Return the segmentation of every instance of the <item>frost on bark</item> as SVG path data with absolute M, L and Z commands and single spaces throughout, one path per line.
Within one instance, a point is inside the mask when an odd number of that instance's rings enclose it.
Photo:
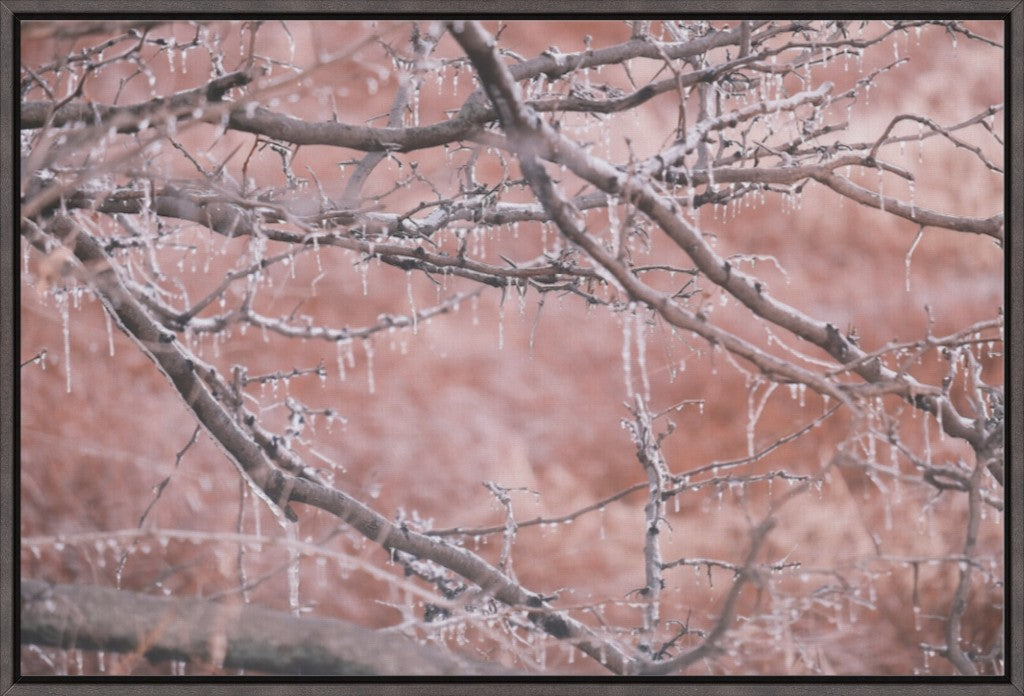
M 752 20 L 739 21 L 521 22 L 222 21 L 33 23 L 22 31 L 20 89 L 23 670 L 31 674 L 545 673 L 638 675 L 1003 674 L 1003 35 L 998 22 Z M 302 626 L 337 639 L 312 643 Z

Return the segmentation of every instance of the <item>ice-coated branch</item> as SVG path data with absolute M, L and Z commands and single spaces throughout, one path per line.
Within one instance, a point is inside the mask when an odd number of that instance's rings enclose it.
M 363 502 L 338 489 L 301 475 L 307 469 L 298 456 L 279 447 L 262 430 L 247 432 L 241 423 L 258 426 L 253 415 L 232 400 L 232 388 L 213 366 L 205 365 L 155 322 L 121 282 L 100 244 L 67 215 L 55 216 L 49 228 L 53 235 L 74 245 L 74 251 L 106 309 L 175 386 L 182 399 L 251 484 L 255 493 L 275 510 L 280 509 L 292 521 L 299 519 L 289 503 L 304 503 L 327 511 L 385 550 L 396 550 L 438 563 L 476 584 L 483 593 L 505 604 L 526 610 L 529 618 L 541 632 L 571 643 L 615 674 L 630 674 L 637 669 L 635 658 L 611 636 L 602 635 L 563 612 L 552 610 L 544 596 L 526 589 L 473 552 L 412 530 L 388 519 Z M 238 422 L 232 414 L 237 412 L 243 423 Z M 281 468 L 271 465 L 272 457 Z

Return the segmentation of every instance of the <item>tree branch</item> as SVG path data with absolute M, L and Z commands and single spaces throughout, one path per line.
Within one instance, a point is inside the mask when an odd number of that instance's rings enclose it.
M 499 665 L 477 662 L 433 646 L 422 645 L 400 635 L 387 634 L 341 620 L 315 617 L 301 617 L 252 605 L 196 599 L 169 598 L 85 585 L 50 584 L 22 577 L 20 585 L 22 644 L 135 654 L 151 661 L 174 660 L 216 668 L 241 669 L 293 676 L 507 675 L 514 672 Z

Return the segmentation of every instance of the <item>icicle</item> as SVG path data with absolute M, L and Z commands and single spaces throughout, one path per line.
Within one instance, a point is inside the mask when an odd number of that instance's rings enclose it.
M 338 369 L 338 382 L 345 382 L 345 348 L 349 345 L 347 341 L 335 341 L 335 348 L 337 353 Z
M 407 283 L 407 295 L 410 307 L 410 311 L 412 331 L 415 336 L 418 332 L 418 319 L 412 284 L 412 270 L 406 271 Z
M 504 303 L 505 297 L 504 294 L 499 302 L 498 313 L 498 349 L 499 351 L 503 350 L 504 342 Z
M 925 459 L 926 464 L 930 466 L 932 461 L 930 429 L 929 423 L 930 419 L 926 412 L 923 418 L 923 420 Z
M 631 333 L 631 320 L 627 317 L 623 317 L 622 321 L 623 335 L 623 344 L 621 353 L 627 397 L 631 402 L 634 396 L 632 380 Z
M 646 324 L 641 313 L 637 311 L 634 315 L 636 323 L 637 360 L 640 370 L 643 395 L 646 402 L 649 403 L 651 398 L 651 388 L 647 370 L 646 359 Z
M 883 171 L 881 167 L 878 167 L 878 185 L 879 205 L 881 210 L 885 211 L 884 183 Z
M 911 289 L 910 286 L 910 277 L 911 257 L 922 236 L 924 227 L 918 230 L 917 234 L 904 260 L 905 266 L 905 291 L 909 293 Z
M 753 386 L 748 389 L 747 400 L 747 421 L 745 430 L 747 443 L 748 457 L 754 458 L 755 449 L 755 436 L 756 424 L 759 419 L 760 414 L 766 399 L 767 394 L 760 404 L 761 408 L 755 407 L 755 398 L 758 384 L 756 381 Z
M 71 357 L 70 344 L 70 325 L 68 299 L 65 292 L 61 292 L 58 298 L 58 304 L 61 316 L 64 353 L 64 368 L 66 379 L 66 393 L 71 393 L 72 389 Z
M 370 394 L 375 394 L 375 386 L 373 364 L 373 349 L 371 339 L 365 338 L 363 341 L 363 346 L 366 354 L 367 364 L 367 376 L 368 390 Z
M 619 248 L 621 228 L 617 213 L 617 206 L 616 199 L 609 197 L 607 208 L 607 212 L 609 229 L 612 234 L 612 247 L 614 251 Z
M 104 315 L 108 341 L 108 347 L 109 357 L 115 357 L 115 349 L 113 331 L 112 323 L 109 312 L 103 311 Z
M 289 542 L 288 546 L 289 562 L 287 573 L 289 590 L 289 607 L 293 615 L 297 617 L 300 616 L 300 604 L 299 600 L 300 584 L 300 555 L 296 546 L 298 542 L 296 530 L 296 525 L 288 525 L 286 528 L 286 535 Z

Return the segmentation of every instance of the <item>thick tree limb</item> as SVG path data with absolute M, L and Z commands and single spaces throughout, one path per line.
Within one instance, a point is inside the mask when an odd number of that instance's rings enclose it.
M 1000 213 L 988 218 L 972 218 L 951 215 L 915 206 L 861 187 L 823 167 L 818 167 L 810 174 L 812 178 L 842 195 L 864 205 L 878 208 L 895 215 L 925 225 L 990 236 L 1002 243 L 1004 236 L 1004 215 Z
M 203 86 L 128 106 L 114 106 L 81 102 L 72 102 L 55 109 L 52 102 L 26 102 L 21 105 L 20 124 L 23 129 L 41 128 L 49 123 L 53 128 L 76 122 L 115 128 L 118 132 L 127 133 L 137 132 L 143 125 L 161 117 L 182 117 L 210 102 L 219 102 L 230 89 L 247 84 L 252 80 L 252 74 L 245 72 L 234 72 L 215 79 Z
M 30 579 L 21 579 L 21 644 L 139 654 L 152 661 L 173 660 L 197 663 L 201 667 L 240 669 L 291 675 L 498 675 L 511 672 L 502 666 L 468 660 L 437 647 L 421 645 L 401 635 L 387 634 L 337 619 L 301 617 L 256 606 L 194 599 L 167 598 L 89 585 L 54 585 Z

